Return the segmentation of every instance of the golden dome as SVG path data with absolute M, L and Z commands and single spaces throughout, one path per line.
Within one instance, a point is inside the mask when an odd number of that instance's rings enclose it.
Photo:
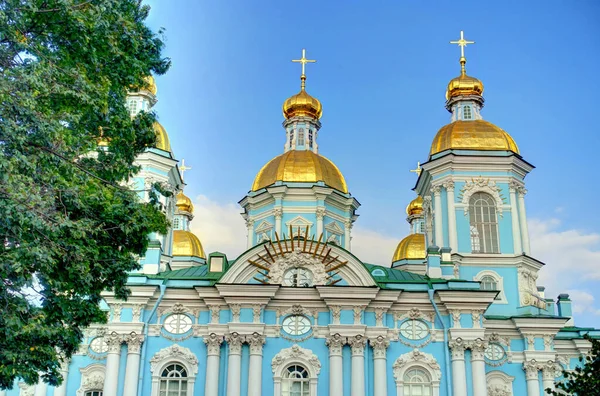
M 156 120 L 153 125 L 156 136 L 156 142 L 155 147 L 164 151 L 171 152 L 171 148 L 169 138 L 167 132 L 163 126 Z
M 461 75 L 451 80 L 448 84 L 446 92 L 446 98 L 447 100 L 454 97 L 468 95 L 477 95 L 482 96 L 484 88 L 482 83 L 479 79 L 467 75 L 463 72 Z
M 471 121 L 456 121 L 441 128 L 436 135 L 431 146 L 430 155 L 432 155 L 450 149 L 479 150 L 504 150 L 519 153 L 518 147 L 512 137 L 505 131 L 491 123 L 483 120 L 475 120 Z
M 418 197 L 412 200 L 409 204 L 406 209 L 406 212 L 408 216 L 418 215 L 422 213 L 423 211 L 423 200 L 421 196 L 418 196 Z
M 202 258 L 206 258 L 204 250 L 200 241 L 196 235 L 189 231 L 181 230 L 173 230 L 173 256 L 190 256 Z
M 392 262 L 405 259 L 426 259 L 425 240 L 425 234 L 415 233 L 408 236 L 401 240 L 397 247 L 393 256 Z
M 141 88 L 145 89 L 154 95 L 158 94 L 157 93 L 157 88 L 155 80 L 150 74 L 149 76 L 144 77 L 145 85 Z
M 192 202 L 190 198 L 185 195 L 184 195 L 182 191 L 181 191 L 177 194 L 176 199 L 177 197 L 176 205 L 179 210 L 191 213 L 193 213 L 194 207 Z
M 297 94 L 292 96 L 285 101 L 282 108 L 284 117 L 287 119 L 298 116 L 305 116 L 320 119 L 322 115 L 322 106 L 320 101 L 307 93 L 304 88 Z
M 315 183 L 321 181 L 327 185 L 344 193 L 348 192 L 347 186 L 343 175 L 333 162 L 326 158 L 310 151 L 303 151 L 291 150 L 281 155 L 276 157 L 267 163 L 259 172 L 256 177 L 252 186 L 252 191 L 256 191 L 271 185 L 278 181 L 287 182 L 298 182 Z

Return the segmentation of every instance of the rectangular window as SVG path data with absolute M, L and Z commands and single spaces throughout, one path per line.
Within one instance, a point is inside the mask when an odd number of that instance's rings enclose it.
M 472 115 L 471 108 L 470 106 L 464 106 L 463 109 L 463 119 L 472 119 Z

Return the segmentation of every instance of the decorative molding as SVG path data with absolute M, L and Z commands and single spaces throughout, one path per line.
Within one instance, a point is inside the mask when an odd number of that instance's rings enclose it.
M 473 310 L 471 313 L 473 325 L 473 328 L 481 328 L 481 320 L 484 311 L 480 310 Z
M 358 306 L 358 305 L 353 307 L 353 314 L 354 324 L 361 324 L 362 314 L 365 307 L 363 306 Z
M 521 265 L 518 265 L 518 282 L 519 288 L 520 302 L 521 306 L 538 306 L 539 302 L 537 298 L 533 297 L 538 295 L 536 283 L 538 277 L 537 273 L 535 273 L 525 268 Z
M 497 370 L 487 372 L 486 376 L 487 388 L 488 396 L 513 396 L 513 392 L 512 390 L 513 386 L 512 384 L 515 378 Z
M 439 387 L 439 383 L 441 378 L 441 371 L 440 366 L 435 358 L 430 354 L 421 351 L 415 348 L 413 351 L 401 355 L 393 364 L 393 369 L 394 377 L 397 383 L 402 384 L 404 380 L 404 374 L 406 370 L 415 366 L 416 365 L 423 368 L 428 371 L 433 384 L 435 386 Z
M 229 307 L 232 314 L 232 322 L 240 322 L 241 304 L 233 303 L 235 304 L 229 304 Z
M 134 304 L 132 307 L 133 322 L 140 322 L 142 321 L 142 317 L 141 317 L 144 306 L 143 304 Z
M 300 251 L 302 250 L 295 250 L 285 257 L 278 257 L 272 265 L 269 272 L 270 280 L 269 282 L 273 284 L 282 284 L 284 275 L 288 269 L 295 268 L 304 268 L 312 272 L 314 285 L 326 285 L 328 278 L 324 263 L 313 255 Z
M 253 315 L 253 323 L 260 323 L 260 316 L 262 311 L 263 305 L 259 304 L 254 304 L 252 305 Z
M 324 343 L 328 346 L 330 355 L 341 356 L 343 347 L 346 343 L 346 338 L 341 336 L 338 332 L 336 334 L 326 337 L 326 342 Z
M 81 378 L 80 386 L 76 393 L 77 396 L 82 396 L 88 391 L 102 391 L 103 389 L 105 377 L 105 365 L 96 363 L 82 368 L 80 368 Z
M 219 323 L 221 306 L 220 308 L 220 305 L 208 305 L 210 312 L 210 322 L 211 324 L 215 324 Z
M 340 324 L 341 310 L 341 306 L 336 306 L 330 306 L 330 310 L 332 315 L 333 323 L 334 324 Z
M 383 326 L 384 326 L 384 319 L 386 312 L 387 314 L 387 310 L 386 308 L 377 307 L 375 310 L 376 326 L 380 327 Z
M 310 377 L 316 378 L 320 372 L 321 368 L 321 364 L 317 356 L 309 350 L 296 345 L 291 346 L 293 347 L 283 349 L 272 359 L 271 366 L 274 377 L 281 378 L 283 371 L 289 364 L 297 362 L 303 364 L 309 372 Z
M 192 313 L 191 309 L 187 307 L 180 303 L 175 303 L 174 305 L 166 307 L 162 306 L 157 309 L 157 316 L 160 318 L 165 315 L 172 314 L 179 314 Z
M 198 372 L 198 360 L 195 354 L 190 349 L 180 346 L 177 343 L 162 349 L 155 354 L 150 360 L 150 371 L 156 375 L 160 375 L 160 371 L 162 370 L 162 366 L 174 360 L 184 364 L 188 370 L 188 374 L 195 376 Z
M 454 310 L 450 310 L 449 312 L 452 318 L 452 328 L 462 328 L 460 321 L 461 313 L 460 311 Z
M 214 333 L 212 333 L 202 339 L 207 346 L 207 355 L 209 356 L 213 355 L 215 356 L 219 356 L 220 354 L 220 348 L 223 341 L 223 337 L 218 335 Z
M 465 183 L 458 196 L 464 206 L 464 213 L 466 216 L 469 212 L 469 201 L 472 195 L 478 192 L 482 192 L 490 194 L 496 202 L 496 209 L 499 215 L 502 216 L 503 205 L 505 204 L 504 199 L 500 194 L 501 190 L 493 180 L 480 178 L 474 179 Z
M 552 351 L 554 346 L 554 338 L 552 335 L 548 334 L 547 334 L 543 336 L 544 346 L 544 350 L 547 351 Z
M 110 304 L 110 306 L 112 313 L 112 322 L 116 323 L 120 322 L 121 310 L 122 312 L 123 304 L 121 303 L 113 303 L 115 304 Z
M 373 349 L 373 356 L 375 359 L 380 358 L 386 359 L 387 348 L 389 347 L 390 341 L 385 337 L 380 335 L 375 338 L 368 341 Z

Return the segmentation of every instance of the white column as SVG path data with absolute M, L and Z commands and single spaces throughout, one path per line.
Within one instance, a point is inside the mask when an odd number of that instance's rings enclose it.
M 113 332 L 105 339 L 108 346 L 108 352 L 106 360 L 105 378 L 103 392 L 103 396 L 117 396 L 120 355 L 122 339 L 116 332 Z
M 449 239 L 449 243 L 453 253 L 458 251 L 457 233 L 456 222 L 455 202 L 454 189 L 454 182 L 450 180 L 444 183 L 444 188 L 446 188 L 447 194 L 448 225 Z
M 227 385 L 227 396 L 239 396 L 241 392 L 241 355 L 242 345 L 244 341 L 244 337 L 235 332 L 225 335 L 225 340 L 228 344 L 229 350 L 228 366 Z
M 47 388 L 48 388 L 47 384 L 43 381 L 41 377 L 40 377 L 38 382 L 35 386 L 34 396 L 46 396 L 47 392 Z
M 536 361 L 532 359 L 524 362 L 524 369 L 526 373 L 527 392 L 527 396 L 540 396 L 539 387 L 539 383 L 538 366 Z
M 315 235 L 317 239 L 323 232 L 323 221 L 325 213 L 325 208 L 317 208 L 316 211 L 317 227 Z
M 140 350 L 143 340 L 143 336 L 139 335 L 133 332 L 124 338 L 128 346 L 125 376 L 124 389 L 123 396 L 137 396 L 137 391 L 140 363 Z
M 219 392 L 219 376 L 220 354 L 220 347 L 223 341 L 223 337 L 219 336 L 212 332 L 210 335 L 204 338 L 204 341 L 207 346 L 207 357 L 206 372 L 205 393 L 206 396 L 218 396 Z
M 430 189 L 434 195 L 434 215 L 435 241 L 435 245 L 442 248 L 444 243 L 443 238 L 443 223 L 442 216 L 441 193 L 441 186 L 434 186 Z
M 262 396 L 262 382 L 263 346 L 265 343 L 265 336 L 255 332 L 251 335 L 246 337 L 246 341 L 248 342 L 250 351 L 249 371 L 248 380 L 248 396 Z
M 67 385 L 69 366 L 69 361 L 65 361 L 61 364 L 61 368 L 60 373 L 63 379 L 63 381 L 60 386 L 56 387 L 54 391 L 54 396 L 66 396 Z M 2 391 L 0 391 L 0 396 L 6 396 L 2 394 Z
M 282 238 L 282 216 L 283 212 L 282 208 L 275 208 L 274 210 L 275 224 L 275 231 L 280 238 Z
M 525 206 L 524 195 L 528 192 L 524 187 L 520 187 L 518 190 L 519 214 L 520 223 L 521 227 L 521 233 L 523 250 L 525 254 L 530 254 L 530 247 L 528 229 L 527 224 L 527 220 Z
M 247 231 L 247 248 L 251 248 L 253 246 L 254 238 L 254 230 L 253 228 L 254 224 L 254 220 L 248 220 L 246 221 Z
M 342 350 L 346 339 L 337 333 L 326 338 L 326 344 L 329 348 L 329 352 L 330 368 L 329 372 L 330 378 L 329 377 L 330 390 L 329 394 L 332 395 L 340 394 L 343 387 L 343 365 Z
M 366 338 L 362 335 L 356 335 L 348 340 L 352 350 L 351 367 L 352 378 L 351 379 L 351 396 L 365 396 L 365 380 L 364 357 L 364 350 L 366 343 Z
M 0 390 L 0 396 L 6 396 L 6 391 L 4 390 Z
M 557 369 L 557 363 L 550 361 L 543 366 L 542 371 L 542 384 L 545 395 L 545 390 L 549 388 L 554 391 L 555 389 L 555 378 L 561 373 Z
M 373 349 L 374 371 L 374 391 L 373 396 L 387 396 L 387 381 L 386 358 L 387 349 L 389 345 L 389 340 L 382 336 L 378 336 L 378 337 L 369 341 Z
M 344 245 L 345 249 L 349 251 L 351 250 L 351 235 L 352 221 L 348 219 L 345 223 L 345 224 Z
M 466 396 L 467 394 L 466 374 L 464 354 L 466 345 L 461 338 L 458 338 L 450 342 L 449 345 L 452 351 L 452 372 L 453 392 L 453 396 Z
M 480 339 L 476 339 L 471 345 L 471 358 L 473 389 L 473 394 L 479 396 L 487 396 L 487 384 L 485 368 L 484 353 L 486 347 L 486 343 Z
M 520 229 L 519 222 L 518 204 L 516 196 L 516 191 L 519 186 L 514 182 L 510 182 L 509 187 L 511 210 L 512 228 L 513 236 L 514 252 L 518 255 L 523 253 L 521 233 Z

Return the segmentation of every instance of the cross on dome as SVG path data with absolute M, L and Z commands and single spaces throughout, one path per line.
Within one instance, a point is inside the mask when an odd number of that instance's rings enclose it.
M 302 59 L 292 60 L 292 62 L 297 63 L 301 63 L 302 68 L 301 81 L 301 89 L 304 90 L 305 88 L 305 82 L 306 78 L 305 71 L 305 65 L 308 63 L 316 63 L 316 60 L 310 60 L 306 58 L 306 50 L 302 48 Z
M 466 59 L 464 53 L 464 49 L 468 44 L 472 44 L 476 43 L 473 41 L 469 41 L 464 38 L 464 31 L 460 30 L 460 39 L 455 41 L 450 41 L 451 44 L 456 44 L 460 47 L 461 53 L 460 61 L 461 67 L 461 73 L 462 75 L 466 75 L 466 68 L 465 70 Z
M 181 165 L 179 168 L 182 180 L 183 182 L 184 180 L 184 172 L 188 170 L 191 170 L 192 168 L 185 165 L 185 160 L 183 159 L 182 158 Z
M 416 169 L 410 170 L 410 172 L 416 173 L 418 177 L 419 177 L 422 171 L 422 169 L 420 165 L 420 162 L 417 162 L 417 166 Z

